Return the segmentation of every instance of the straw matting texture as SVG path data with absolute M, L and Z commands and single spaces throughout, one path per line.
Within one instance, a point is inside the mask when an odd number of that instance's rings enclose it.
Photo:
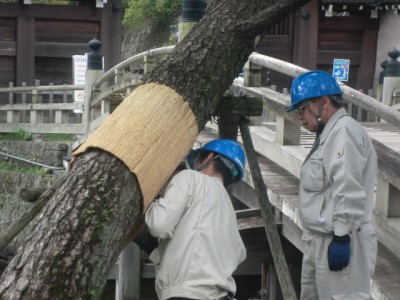
M 164 85 L 150 83 L 138 87 L 126 98 L 98 129 L 74 152 L 74 156 L 79 155 L 93 147 L 105 150 L 122 160 L 137 177 L 142 192 L 145 211 L 151 202 L 157 195 L 176 167 L 192 147 L 198 135 L 198 129 L 195 117 L 188 104 L 180 95 L 170 88 Z

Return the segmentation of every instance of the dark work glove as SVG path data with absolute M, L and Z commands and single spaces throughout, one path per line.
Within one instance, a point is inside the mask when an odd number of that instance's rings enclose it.
M 133 240 L 134 244 L 135 243 L 143 250 L 148 254 L 146 255 L 150 255 L 153 250 L 158 247 L 158 239 L 152 236 L 146 227 L 144 227 L 135 237 Z
M 333 235 L 333 239 L 328 247 L 328 262 L 330 271 L 340 271 L 349 265 L 350 258 L 350 237 L 348 234 L 343 236 L 339 236 Z

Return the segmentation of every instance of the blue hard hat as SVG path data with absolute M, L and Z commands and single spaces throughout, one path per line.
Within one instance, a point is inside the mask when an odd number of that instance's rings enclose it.
M 291 105 L 287 109 L 288 112 L 293 110 L 297 107 L 303 102 L 310 99 L 317 98 L 324 96 L 333 95 L 342 95 L 342 92 L 340 88 L 338 83 L 334 77 L 327 72 L 318 70 L 309 71 L 302 74 L 295 78 L 296 79 L 292 82 L 291 91 Z
M 194 163 L 197 155 L 200 151 L 207 150 L 218 154 L 227 159 L 236 166 L 237 171 L 233 170 L 228 165 L 228 167 L 233 173 L 235 177 L 233 182 L 237 182 L 241 180 L 243 176 L 243 172 L 245 164 L 245 154 L 241 146 L 235 141 L 227 139 L 217 139 L 207 143 L 202 147 L 191 151 L 186 158 L 188 166 L 192 169 L 194 169 Z M 236 174 L 233 172 L 238 172 Z

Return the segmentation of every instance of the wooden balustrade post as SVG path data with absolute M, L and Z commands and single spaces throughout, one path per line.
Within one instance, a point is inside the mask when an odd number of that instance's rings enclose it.
M 144 74 L 146 74 L 150 72 L 150 71 L 154 69 L 155 65 L 155 61 L 154 57 L 151 56 L 146 54 L 144 57 Z
M 14 94 L 13 92 L 9 92 L 9 103 L 10 105 L 14 104 Z M 12 88 L 14 86 L 13 82 L 9 82 L 9 88 Z
M 27 111 L 20 111 L 20 116 L 21 114 L 20 121 L 22 123 L 26 123 L 27 121 Z M 21 102 L 22 104 L 26 104 L 27 102 L 26 96 L 26 92 L 22 92 L 21 97 Z M 21 85 L 21 87 L 26 87 L 26 82 L 22 82 Z
M 390 183 L 386 177 L 382 173 L 383 169 L 377 172 L 377 176 L 376 195 L 380 195 L 375 204 L 375 208 L 382 213 L 388 218 L 400 218 L 400 205 L 399 201 L 400 195 L 400 190 Z
M 7 123 L 11 124 L 12 123 L 19 123 L 20 121 L 20 111 L 14 111 L 10 110 L 8 111 L 7 112 Z M 12 105 L 14 104 L 14 94 L 13 92 L 9 92 L 9 104 Z M 9 82 L 9 86 L 11 89 L 14 85 L 13 82 Z
M 120 86 L 122 84 L 124 77 L 124 70 L 120 68 L 116 69 L 115 70 L 114 83 Z
M 282 145 L 299 145 L 300 143 L 300 137 L 301 129 L 298 125 L 291 122 L 280 115 L 276 115 L 276 129 L 275 138 L 276 142 Z
M 393 103 L 393 94 L 394 90 L 400 88 L 400 62 L 397 60 L 400 55 L 400 51 L 394 48 L 388 52 L 389 57 L 391 57 L 391 60 L 387 61 L 386 66 L 386 71 L 385 76 L 383 81 L 382 102 L 387 105 L 391 106 L 396 103 Z
M 261 66 L 254 63 L 250 61 L 245 62 L 244 71 L 244 81 L 243 85 L 245 86 L 252 87 L 260 87 L 261 85 Z M 249 118 L 251 126 L 252 125 L 256 125 L 261 126 L 263 121 L 261 117 L 252 117 L 250 118 Z
M 252 87 L 260 87 L 261 85 L 261 66 L 254 63 L 250 61 L 245 62 L 244 71 L 244 81 L 243 85 L 245 86 Z
M 95 39 L 93 39 L 88 43 L 90 48 L 92 49 L 92 52 L 86 55 L 88 58 L 87 69 L 85 73 L 85 80 L 84 99 L 83 122 L 84 126 L 85 138 L 89 136 L 90 132 L 91 112 L 91 101 L 92 95 L 95 89 L 94 84 L 99 77 L 104 74 L 103 65 L 103 60 L 102 55 L 98 52 L 101 46 L 101 42 Z

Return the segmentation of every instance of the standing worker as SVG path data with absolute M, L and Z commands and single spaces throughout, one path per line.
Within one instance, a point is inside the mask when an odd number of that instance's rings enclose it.
M 147 227 L 152 235 L 160 239 L 158 247 L 151 253 L 150 257 L 156 265 L 156 291 L 160 300 L 171 299 L 227 299 L 236 292 L 236 285 L 232 275 L 238 266 L 246 257 L 246 251 L 237 227 L 236 215 L 229 196 L 225 187 L 241 180 L 245 161 L 244 151 L 235 141 L 223 139 L 217 139 L 190 153 L 187 158 L 187 163 L 191 170 L 183 170 L 173 177 L 166 189 L 164 196 L 152 203 L 145 215 L 145 220 Z
M 302 165 L 300 176 L 299 201 L 299 215 L 303 225 L 303 238 L 306 242 L 303 258 L 301 284 L 301 300 L 336 299 L 370 299 L 370 281 L 374 272 L 377 252 L 377 239 L 371 222 L 373 209 L 374 189 L 376 181 L 377 163 L 376 154 L 370 139 L 366 131 L 340 107 L 339 101 L 342 92 L 336 80 L 328 73 L 319 70 L 303 73 L 293 81 L 291 89 L 291 104 L 286 111 L 297 111 L 298 119 L 307 130 L 316 133 L 316 142 Z

